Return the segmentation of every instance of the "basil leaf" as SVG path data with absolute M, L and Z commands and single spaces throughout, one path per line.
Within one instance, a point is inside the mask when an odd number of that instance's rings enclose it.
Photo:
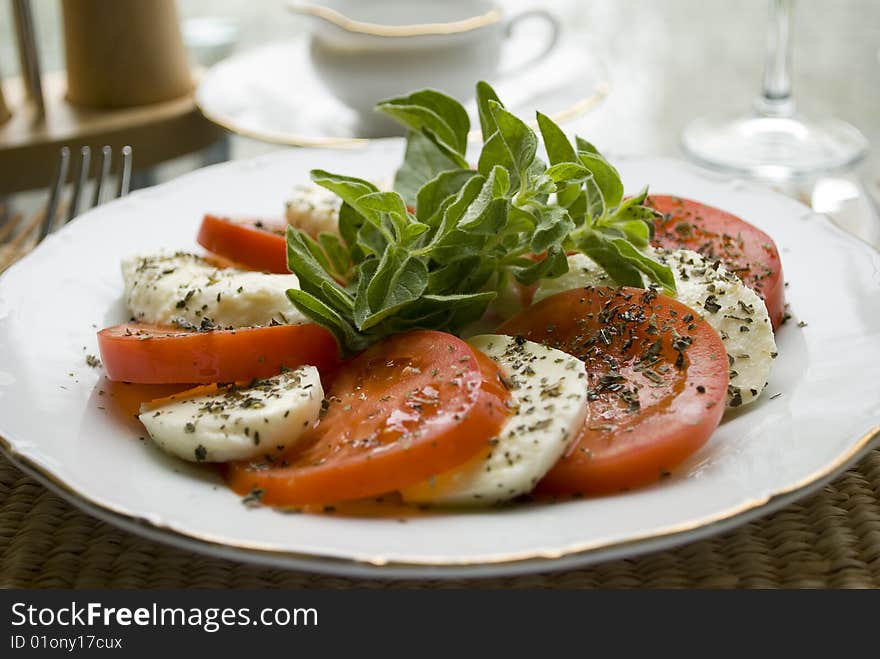
M 478 175 L 476 171 L 463 169 L 455 169 L 441 172 L 421 187 L 418 191 L 416 203 L 416 217 L 422 222 L 433 224 L 432 219 L 441 207 L 443 202 L 451 196 L 458 193 L 471 177 Z
M 502 107 L 499 103 L 489 100 L 488 104 L 498 127 L 498 133 L 501 137 L 517 172 L 523 178 L 535 159 L 537 144 L 537 138 L 535 134 L 524 122 Z
M 389 115 L 412 130 L 423 132 L 427 129 L 436 135 L 438 139 L 449 146 L 454 152 L 464 156 L 467 146 L 467 138 L 470 128 L 470 119 L 464 107 L 456 100 L 436 90 L 427 89 L 415 92 L 407 96 L 382 101 L 376 106 L 377 110 Z
M 675 295 L 676 291 L 676 286 L 674 276 L 670 268 L 653 260 L 649 257 L 635 249 L 632 244 L 622 239 L 615 239 L 612 242 L 619 252 L 628 262 L 645 274 L 654 282 L 661 285 L 669 294 Z
M 407 135 L 406 149 L 403 163 L 396 173 L 393 189 L 400 194 L 409 205 L 416 205 L 418 192 L 422 186 L 433 179 L 440 173 L 447 170 L 460 169 L 456 162 L 440 151 L 432 141 L 420 133 L 411 131 Z
M 578 153 L 581 163 L 593 174 L 593 178 L 601 193 L 605 208 L 609 209 L 618 205 L 623 197 L 624 189 L 618 171 L 600 155 L 583 152 Z
M 541 132 L 548 158 L 551 165 L 568 162 L 575 163 L 578 161 L 576 152 L 569 141 L 567 137 L 560 127 L 547 116 L 537 111 L 537 120 L 539 128 Z

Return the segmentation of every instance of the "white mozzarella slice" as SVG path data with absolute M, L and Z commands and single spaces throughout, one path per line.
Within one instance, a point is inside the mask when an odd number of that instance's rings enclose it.
M 333 193 L 322 187 L 312 184 L 296 186 L 293 194 L 287 201 L 285 205 L 285 215 L 288 223 L 292 226 L 301 229 L 315 238 L 321 233 L 328 233 L 339 234 L 338 222 L 341 199 Z
M 587 394 L 585 366 L 580 360 L 561 351 L 519 338 L 497 335 L 481 335 L 468 340 L 470 344 L 487 355 L 498 364 L 511 389 L 513 415 L 507 420 L 487 452 L 463 465 L 403 491 L 404 500 L 415 503 L 427 503 L 447 505 L 483 505 L 504 501 L 529 492 L 566 451 L 584 423 L 587 415 Z
M 257 456 L 280 454 L 295 444 L 318 420 L 323 397 L 323 390 L 317 369 L 312 366 L 303 366 L 267 379 L 258 381 L 247 388 L 223 385 L 218 392 L 194 397 L 174 397 L 159 407 L 143 410 L 139 416 L 153 441 L 162 449 L 185 460 L 200 462 L 220 462 L 246 459 Z
M 730 366 L 730 381 L 727 399 L 728 407 L 737 407 L 755 401 L 766 385 L 777 350 L 766 306 L 759 295 L 717 261 L 710 260 L 691 250 L 658 250 L 650 250 L 651 255 L 670 267 L 674 274 L 677 291 L 677 299 L 694 310 L 696 316 L 705 320 L 718 332 L 725 346 Z M 561 291 L 588 286 L 616 286 L 601 268 L 585 255 L 578 254 L 569 257 L 569 272 L 559 278 L 541 281 L 534 298 L 535 302 Z
M 299 288 L 298 278 L 292 274 L 268 274 L 231 268 L 219 268 L 197 255 L 180 252 L 136 257 L 124 260 L 122 266 L 126 304 L 135 320 L 148 323 L 173 324 L 184 327 L 217 328 L 234 328 L 274 324 L 295 324 L 307 322 L 286 295 L 286 290 Z

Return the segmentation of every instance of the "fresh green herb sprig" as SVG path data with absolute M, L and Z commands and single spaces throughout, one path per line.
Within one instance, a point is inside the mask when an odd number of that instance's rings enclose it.
M 655 211 L 643 205 L 648 189 L 625 201 L 619 173 L 590 143 L 578 137 L 574 146 L 551 119 L 538 112 L 538 124 L 549 162 L 537 157 L 538 136 L 527 124 L 505 109 L 487 82 L 477 84 L 479 117 L 484 140 L 475 170 L 465 157 L 470 121 L 464 108 L 454 99 L 430 89 L 380 103 L 376 108 L 408 127 L 406 153 L 390 193 L 365 180 L 313 169 L 312 181 L 340 196 L 339 235 L 324 233 L 314 239 L 299 229 L 288 228 L 288 266 L 300 278 L 300 290 L 287 291 L 292 302 L 309 318 L 333 331 L 345 353 L 357 352 L 385 336 L 419 327 L 456 332 L 482 316 L 491 300 L 510 283 L 510 277 L 527 286 L 542 278 L 555 278 L 568 271 L 567 253 L 578 250 L 593 259 L 620 285 L 644 286 L 644 277 L 670 291 L 676 290 L 671 270 L 642 253 L 651 240 Z

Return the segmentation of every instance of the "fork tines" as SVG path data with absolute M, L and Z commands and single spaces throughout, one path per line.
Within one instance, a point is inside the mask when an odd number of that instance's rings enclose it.
M 65 146 L 60 150 L 55 172 L 49 192 L 49 197 L 37 242 L 41 241 L 56 228 L 56 221 L 65 185 L 67 181 L 71 155 L 69 147 Z M 91 148 L 84 145 L 80 150 L 80 156 L 73 184 L 72 194 L 68 203 L 65 222 L 71 221 L 79 212 L 82 197 L 89 177 L 91 164 Z M 113 148 L 105 145 L 101 149 L 96 170 L 94 191 L 89 208 L 99 205 L 106 196 L 105 189 L 109 187 L 112 166 Z M 131 146 L 124 146 L 120 152 L 121 161 L 118 171 L 118 183 L 115 197 L 121 197 L 129 193 L 133 156 L 133 152 Z

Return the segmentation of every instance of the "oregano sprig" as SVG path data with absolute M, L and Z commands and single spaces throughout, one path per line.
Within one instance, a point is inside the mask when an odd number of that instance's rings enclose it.
M 537 118 L 549 164 L 538 157 L 538 136 L 528 125 L 505 108 L 487 82 L 477 84 L 477 103 L 484 142 L 474 170 L 466 158 L 469 117 L 459 102 L 437 91 L 425 90 L 378 104 L 377 108 L 408 127 L 406 152 L 392 191 L 380 191 L 370 181 L 313 169 L 311 180 L 342 198 L 338 235 L 326 233 L 314 239 L 298 229 L 288 229 L 288 263 L 300 280 L 300 290 L 287 291 L 292 301 L 307 317 L 331 330 L 346 353 L 356 352 L 387 335 L 421 327 L 457 332 L 483 315 L 489 303 L 512 277 L 524 285 L 561 275 L 568 271 L 567 252 L 579 251 L 591 257 L 620 285 L 643 286 L 645 279 L 674 292 L 672 272 L 642 252 L 650 240 L 655 212 L 644 205 L 647 189 L 626 200 L 618 171 L 588 142 L 578 137 L 574 145 L 551 119 L 539 112 Z

